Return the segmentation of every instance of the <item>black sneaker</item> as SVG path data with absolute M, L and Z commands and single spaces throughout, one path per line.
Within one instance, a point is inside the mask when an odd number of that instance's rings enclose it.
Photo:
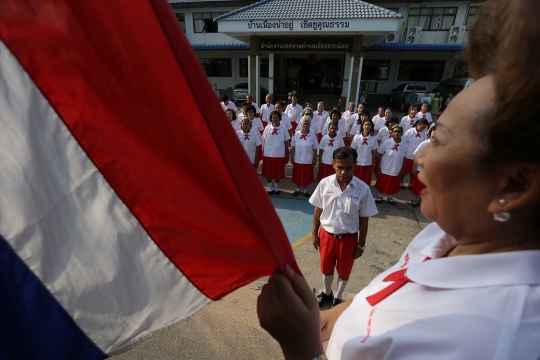
M 280 190 L 275 190 L 274 193 L 276 195 L 280 195 Z
M 326 303 L 331 302 L 335 299 L 334 298 L 332 291 L 328 296 L 323 290 L 316 298 L 319 305 L 319 307 L 323 307 Z
M 272 190 L 270 191 L 268 191 L 268 195 L 274 195 L 274 191 Z
M 306 198 L 310 198 L 311 195 L 307 192 L 305 192 L 304 195 Z
M 294 191 L 292 194 L 292 196 L 296 196 L 300 194 L 300 192 L 298 191 Z
M 332 304 L 332 308 L 333 308 L 343 302 L 344 300 L 338 298 L 334 298 Z

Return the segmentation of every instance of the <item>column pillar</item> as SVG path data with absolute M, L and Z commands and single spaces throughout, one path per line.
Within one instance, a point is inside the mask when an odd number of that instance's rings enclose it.
M 259 104 L 260 100 L 257 95 L 259 92 L 258 86 L 259 80 L 259 66 L 258 37 L 256 36 L 250 36 L 250 49 L 248 65 L 248 73 L 249 77 L 248 82 L 249 93 L 251 93 L 256 103 Z
M 261 105 L 260 92 L 260 57 L 261 56 L 257 55 L 255 57 L 256 61 L 255 66 L 256 72 L 255 70 L 256 75 L 255 80 L 255 93 L 253 94 L 254 100 L 257 104 Z
M 357 84 L 356 91 L 356 99 L 358 99 L 360 95 L 361 83 L 362 78 L 361 73 L 362 75 L 363 61 L 363 57 L 364 56 L 360 57 L 360 62 L 359 67 Z
M 351 55 L 352 72 L 352 76 L 349 77 L 350 86 L 349 97 L 350 100 L 347 102 L 357 102 L 359 97 L 360 90 L 361 72 L 361 62 L 363 62 L 362 52 L 363 36 L 354 36 L 353 51 Z
M 344 111 L 346 110 L 350 101 L 351 80 L 353 71 L 353 67 L 354 57 L 349 54 L 346 54 L 345 67 L 343 72 L 344 74 L 344 80 L 342 92 L 342 96 L 345 100 L 345 103 L 341 105 L 341 110 Z
M 269 65 L 268 84 L 268 92 L 273 95 L 274 91 L 274 54 L 272 53 L 270 54 L 269 55 Z

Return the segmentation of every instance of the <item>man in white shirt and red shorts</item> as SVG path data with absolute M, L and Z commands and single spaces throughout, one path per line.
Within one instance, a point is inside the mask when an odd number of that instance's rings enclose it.
M 370 191 L 369 186 L 357 178 L 353 174 L 357 159 L 357 152 L 349 147 L 340 147 L 333 152 L 333 166 L 337 174 L 323 178 L 308 201 L 315 206 L 313 222 L 312 241 L 315 248 L 320 252 L 321 264 L 321 272 L 323 273 L 324 289 L 317 297 L 320 308 L 331 301 L 333 307 L 343 302 L 342 296 L 350 275 L 355 260 L 361 256 L 365 248 L 369 217 L 376 215 L 378 211 Z M 334 268 L 338 274 L 338 284 L 336 294 L 332 293 L 332 284 L 334 276 Z

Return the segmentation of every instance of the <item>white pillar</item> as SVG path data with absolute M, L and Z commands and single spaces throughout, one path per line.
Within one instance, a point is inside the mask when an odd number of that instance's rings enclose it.
M 343 76 L 342 91 L 341 96 L 343 97 L 347 97 L 347 92 L 349 79 L 348 77 L 349 73 L 347 71 L 350 67 L 350 54 L 346 54 L 345 56 L 345 60 L 343 68 Z
M 252 56 L 248 55 L 248 93 L 252 93 L 251 84 L 251 57 Z
M 361 76 L 363 64 L 363 55 L 360 60 L 359 68 L 358 71 L 359 71 L 358 76 L 358 80 L 356 90 L 357 97 L 359 98 L 360 94 Z M 359 99 L 356 99 L 352 100 L 356 102 Z
M 258 55 L 256 55 L 256 76 L 255 81 L 256 85 L 255 94 L 253 94 L 255 100 L 254 100 L 257 104 L 261 105 L 260 94 L 260 88 L 259 84 L 260 76 L 260 56 Z
M 350 62 L 348 79 L 347 90 L 347 98 L 345 108 L 347 108 L 349 103 L 350 102 L 351 102 L 350 96 L 352 79 L 353 73 L 354 60 L 354 56 L 350 56 Z
M 268 92 L 273 95 L 274 91 L 274 55 L 275 54 L 271 53 L 269 55 L 269 66 L 268 85 Z

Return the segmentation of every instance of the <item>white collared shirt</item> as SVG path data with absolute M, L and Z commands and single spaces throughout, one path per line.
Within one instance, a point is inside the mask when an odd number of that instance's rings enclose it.
M 264 127 L 259 117 L 254 117 L 253 121 L 251 121 L 252 129 L 256 130 L 254 131 L 259 131 L 259 133 L 263 131 L 264 131 Z
M 300 123 L 301 118 L 303 110 L 302 106 L 297 103 L 294 107 L 292 104 L 287 105 L 285 112 L 289 118 L 292 124 L 293 123 Z
M 333 139 L 328 135 L 324 135 L 321 139 L 319 145 L 319 149 L 323 151 L 322 156 L 322 163 L 331 165 L 333 160 L 333 153 L 337 148 L 345 146 L 344 142 L 342 137 L 336 135 Z
M 373 151 L 379 148 L 378 143 L 375 136 L 369 135 L 368 137 L 364 137 L 364 135 L 360 134 L 359 135 L 355 135 L 351 143 L 351 147 L 357 151 L 358 155 L 357 161 L 356 165 L 362 166 L 366 166 L 373 165 Z
M 385 142 L 387 140 L 391 138 L 391 134 L 389 129 L 385 126 L 384 127 L 380 129 L 380 130 L 376 136 L 376 138 L 379 142 L 381 144 Z
M 261 104 L 260 111 L 261 120 L 265 122 L 271 122 L 270 117 L 270 113 L 274 110 L 274 106 L 275 105 L 271 104 L 268 106 L 266 103 L 262 105 Z
M 303 135 L 300 129 L 293 135 L 292 139 L 291 146 L 295 147 L 294 154 L 294 162 L 300 164 L 313 164 L 313 150 L 318 149 L 318 141 L 314 132 L 312 131 L 305 135 L 305 139 L 303 138 L 304 134 Z
M 328 232 L 336 234 L 353 233 L 358 232 L 360 224 L 359 217 L 368 217 L 376 215 L 378 211 L 372 196 L 369 186 L 354 176 L 348 185 L 346 189 L 342 192 L 335 174 L 322 179 L 313 193 L 309 200 L 312 205 L 323 210 L 320 219 L 322 227 Z
M 489 254 L 442 257 L 456 244 L 455 240 L 444 232 L 436 223 L 432 223 L 415 237 L 397 263 L 391 268 L 379 275 L 355 297 L 351 305 L 344 311 L 335 324 L 326 353 L 329 359 L 417 360 L 422 359 L 458 360 L 467 359 L 538 359 L 540 352 L 540 251 L 520 251 Z M 406 268 L 406 277 L 413 281 L 406 284 L 383 300 L 373 306 L 365 299 L 393 283 L 382 281 L 390 274 Z M 433 260 L 424 261 L 428 257 Z
M 401 169 L 403 164 L 404 159 L 407 153 L 407 143 L 402 139 L 399 144 L 394 141 L 394 139 L 390 138 L 380 145 L 377 151 L 383 155 L 381 159 L 381 173 L 391 176 L 395 176 L 399 175 Z M 397 150 L 393 150 L 396 148 L 397 146 Z
M 292 128 L 292 126 L 289 117 L 284 113 L 281 114 L 281 119 L 280 123 L 285 126 L 287 130 L 291 130 Z
M 257 103 L 253 102 L 250 104 L 248 105 L 253 105 L 255 108 L 255 112 L 256 114 L 261 112 L 260 111 L 258 104 L 257 106 Z
M 338 130 L 337 132 L 338 136 L 343 137 L 343 138 L 347 136 L 346 135 L 347 130 L 343 118 L 340 118 L 338 122 Z M 328 133 L 328 127 L 331 122 L 332 122 L 330 118 L 328 118 L 322 130 L 322 135 L 327 135 Z
M 221 104 L 223 110 L 226 111 L 228 109 L 232 109 L 233 111 L 237 111 L 237 107 L 236 106 L 232 101 L 228 101 L 228 102 L 226 105 L 223 101 L 219 104 Z
M 264 139 L 264 144 L 263 155 L 269 157 L 285 157 L 285 141 L 289 140 L 290 138 L 289 134 L 286 128 L 281 123 L 276 129 L 272 124 L 266 125 L 266 127 L 261 137 Z
M 232 127 L 235 132 L 239 130 L 240 130 L 240 123 L 239 123 L 235 120 L 234 120 L 230 122 Z
M 380 115 L 375 115 L 372 119 L 372 121 L 374 125 L 374 131 L 376 131 L 376 132 L 383 128 L 386 124 L 386 119 L 383 115 L 383 117 L 378 116 Z
M 409 115 L 403 117 L 400 123 L 400 125 L 403 129 L 403 131 L 404 133 L 408 131 L 409 129 L 413 128 L 414 124 L 418 118 L 419 117 L 410 118 Z
M 358 123 L 359 118 L 359 114 L 357 113 L 356 113 L 351 116 L 345 119 L 345 123 L 348 129 L 351 125 L 353 126 Z
M 426 118 L 430 124 L 433 122 L 432 117 L 430 112 L 426 112 L 425 114 L 421 112 L 418 112 L 417 114 L 417 118 L 419 119 Z
M 406 155 L 408 159 L 414 159 L 414 153 L 419 144 L 427 139 L 427 131 L 418 132 L 415 128 L 411 128 L 403 135 L 402 140 L 407 141 L 407 155 Z
M 317 127 L 316 132 L 318 133 L 322 133 L 322 129 L 326 123 L 326 122 L 329 117 L 329 116 L 328 112 L 325 111 L 324 110 L 320 116 L 318 110 L 314 111 L 314 120 L 316 120 Z
M 254 132 L 252 128 L 249 133 L 245 134 L 242 130 L 237 131 L 237 136 L 245 150 L 252 164 L 255 164 L 256 154 L 256 147 L 262 144 L 260 134 L 255 131 Z
M 430 141 L 430 139 L 426 139 L 428 140 L 425 140 L 421 143 L 418 146 L 414 152 L 414 156 L 416 156 Z M 423 168 L 419 165 L 417 165 L 417 171 L 421 171 L 422 169 Z

